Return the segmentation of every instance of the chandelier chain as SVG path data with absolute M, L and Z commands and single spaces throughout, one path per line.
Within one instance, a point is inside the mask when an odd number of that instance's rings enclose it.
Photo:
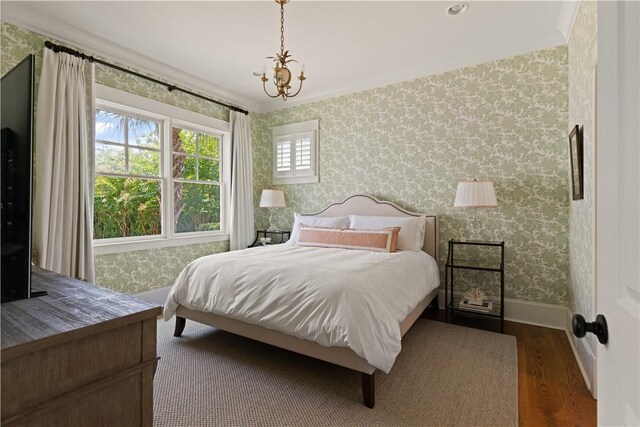
M 281 16 L 281 28 L 280 26 L 281 35 L 280 39 L 281 43 L 281 55 L 285 54 L 284 53 L 284 2 L 280 2 Z

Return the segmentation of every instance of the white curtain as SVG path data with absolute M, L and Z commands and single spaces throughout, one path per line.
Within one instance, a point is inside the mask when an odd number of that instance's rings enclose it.
M 247 248 L 254 240 L 253 184 L 252 171 L 252 153 L 249 116 L 241 112 L 230 111 L 230 123 L 232 135 L 232 161 L 230 227 L 230 249 L 234 250 Z
M 36 161 L 33 230 L 33 244 L 38 253 L 38 262 L 41 267 L 91 282 L 95 281 L 92 245 L 93 228 L 91 174 L 89 168 L 89 159 L 92 139 L 91 130 L 87 127 L 91 122 L 88 118 L 87 93 L 92 87 L 87 87 L 93 79 L 92 68 L 86 69 L 82 59 L 63 53 L 57 53 L 45 48 L 37 104 L 35 157 Z

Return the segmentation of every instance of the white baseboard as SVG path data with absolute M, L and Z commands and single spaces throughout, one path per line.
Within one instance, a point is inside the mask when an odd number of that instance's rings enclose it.
M 565 306 L 532 302 L 505 298 L 505 320 L 555 329 L 566 330 L 566 323 L 567 309 Z
M 565 306 L 532 302 L 505 298 L 505 320 L 562 330 L 566 330 L 566 323 L 567 309 Z M 439 303 L 440 309 L 444 309 L 444 299 L 445 301 L 444 289 L 439 292 Z
M 164 288 L 155 289 L 133 295 L 139 299 L 149 303 L 164 306 L 165 303 L 171 288 L 171 286 L 163 287 Z
M 583 377 L 587 386 L 591 392 L 592 396 L 597 400 L 596 362 L 596 357 L 590 347 L 586 339 L 580 339 L 574 336 L 572 330 L 572 320 L 573 314 L 570 309 L 567 308 L 566 326 L 565 330 L 572 349 Z

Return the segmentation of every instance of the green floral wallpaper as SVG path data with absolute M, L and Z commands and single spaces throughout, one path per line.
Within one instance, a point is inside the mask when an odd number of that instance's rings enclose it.
M 215 253 L 229 251 L 229 241 L 223 241 L 166 248 L 100 255 L 96 257 L 96 276 L 100 284 L 120 292 L 131 293 L 138 293 L 161 287 L 171 286 L 186 264 L 197 258 Z
M 594 172 L 593 168 L 594 160 L 595 129 L 594 124 L 594 71 L 597 58 L 597 2 L 581 2 L 569 42 L 569 120 L 567 134 L 576 123 L 583 128 L 584 160 L 584 200 L 570 202 L 569 232 L 570 252 L 570 271 L 569 306 L 573 313 L 582 313 L 588 320 L 596 317 L 594 304 L 595 282 L 593 271 L 593 250 L 594 246 L 592 228 L 594 201 Z M 592 335 L 586 338 L 595 354 L 596 341 Z
M 416 211 L 435 213 L 440 216 L 440 266 L 444 265 L 447 239 L 473 236 L 506 241 L 506 297 L 555 304 L 568 304 L 568 227 L 569 205 L 567 162 L 568 78 L 568 51 L 566 45 L 471 67 L 429 76 L 410 81 L 253 116 L 252 121 L 255 202 L 257 207 L 261 190 L 272 186 L 272 158 L 271 127 L 319 118 L 319 184 L 281 185 L 286 194 L 287 208 L 278 210 L 277 225 L 282 228 L 291 227 L 294 212 L 314 212 L 332 202 L 339 201 L 354 193 L 366 192 Z M 479 230 L 472 230 L 473 211 L 453 209 L 457 182 L 473 178 L 493 180 L 500 206 L 475 212 L 482 225 Z M 268 224 L 268 210 L 255 207 L 256 221 L 261 228 Z
M 181 270 L 188 262 L 201 256 L 229 250 L 228 241 L 203 244 L 95 256 L 96 282 L 103 286 L 127 293 L 138 293 L 152 289 L 171 285 Z M 95 73 L 96 83 L 108 86 L 223 120 L 228 121 L 228 109 L 178 92 L 169 92 L 166 88 L 145 80 L 98 64 Z M 41 69 L 44 41 L 51 39 L 7 23 L 1 23 L 0 48 L 2 52 L 0 73 L 5 74 L 30 53 L 36 56 L 36 94 Z
M 290 227 L 294 211 L 310 212 L 357 192 L 368 192 L 413 210 L 437 213 L 440 217 L 441 266 L 446 254 L 446 241 L 451 238 L 472 236 L 506 240 L 506 273 L 507 297 L 556 304 L 568 304 L 569 258 L 568 230 L 569 205 L 566 144 L 568 109 L 568 50 L 563 46 L 502 60 L 264 114 L 252 114 L 255 202 L 257 207 L 261 190 L 271 186 L 271 126 L 320 118 L 320 183 L 283 186 L 289 207 L 279 211 L 276 217 L 280 228 Z M 134 293 L 169 285 L 187 261 L 205 254 L 228 250 L 228 242 L 96 256 L 96 271 L 99 284 L 125 292 Z M 96 82 L 225 120 L 229 117 L 226 109 L 180 94 L 170 93 L 164 88 L 134 77 L 98 66 L 96 70 Z M 473 212 L 452 209 L 457 181 L 474 178 L 494 180 L 499 202 L 499 208 L 476 211 L 482 225 L 479 230 L 471 230 Z M 35 53 L 37 74 L 40 68 L 44 37 L 5 23 L 2 27 L 2 74 L 7 71 L 28 53 Z M 263 228 L 268 222 L 267 210 L 256 207 L 257 226 Z

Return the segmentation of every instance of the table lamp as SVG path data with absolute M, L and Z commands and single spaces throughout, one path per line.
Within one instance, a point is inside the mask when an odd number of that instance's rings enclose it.
M 265 208 L 269 208 L 270 212 L 269 221 L 269 231 L 275 231 L 275 228 L 273 228 L 273 224 L 274 208 L 282 208 L 286 207 L 284 193 L 282 190 L 268 189 L 263 189 L 261 196 L 260 202 L 259 206 Z
M 491 181 L 479 181 L 475 179 L 472 181 L 463 181 L 458 184 L 455 200 L 454 207 L 459 208 L 478 208 L 497 207 L 497 201 L 494 186 Z M 472 223 L 472 237 L 480 228 L 480 223 L 477 219 L 477 213 L 474 209 L 474 217 Z

